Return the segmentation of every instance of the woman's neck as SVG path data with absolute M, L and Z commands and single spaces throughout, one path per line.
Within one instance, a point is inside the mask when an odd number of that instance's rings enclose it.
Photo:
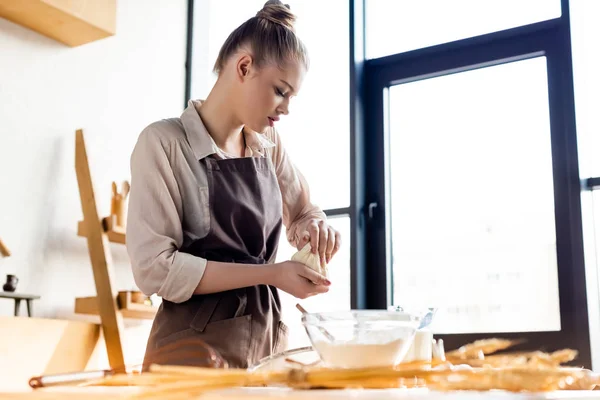
M 234 155 L 243 156 L 245 151 L 244 139 L 242 133 L 243 125 L 235 116 L 232 112 L 228 100 L 221 93 L 225 92 L 219 87 L 219 81 L 217 83 L 207 98 L 197 110 L 206 128 L 218 147 L 227 153 Z

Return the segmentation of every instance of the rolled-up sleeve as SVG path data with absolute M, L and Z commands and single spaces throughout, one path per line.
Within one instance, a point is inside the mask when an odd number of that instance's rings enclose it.
M 308 223 L 313 219 L 322 220 L 327 220 L 326 216 L 320 208 L 311 202 L 309 186 L 305 178 L 291 160 L 282 143 L 276 130 L 272 129 L 268 135 L 269 139 L 276 145 L 272 148 L 272 160 L 275 166 L 277 177 L 282 194 L 283 210 L 283 221 L 286 228 L 287 238 L 290 244 L 296 247 L 306 231 Z
M 158 133 L 160 128 L 151 126 L 142 131 L 130 159 L 131 177 L 131 186 L 128 209 L 126 240 L 126 244 L 132 267 L 134 279 L 140 290 L 147 295 L 157 294 L 168 301 L 178 303 L 188 300 L 192 295 L 203 275 L 206 267 L 206 259 L 178 251 L 183 243 L 182 217 L 183 213 L 182 199 L 169 157 L 172 144 Z

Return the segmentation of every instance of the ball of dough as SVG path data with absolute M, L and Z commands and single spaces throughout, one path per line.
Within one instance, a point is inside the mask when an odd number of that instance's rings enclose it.
M 318 253 L 314 254 L 311 251 L 311 245 L 309 241 L 302 249 L 298 251 L 292 256 L 291 260 L 302 263 L 315 271 L 326 277 L 328 272 L 326 264 L 324 262 L 324 268 L 321 264 L 320 256 Z

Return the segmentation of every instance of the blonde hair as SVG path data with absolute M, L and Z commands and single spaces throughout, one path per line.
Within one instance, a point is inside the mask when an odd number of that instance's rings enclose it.
M 237 52 L 240 47 L 248 45 L 253 57 L 253 61 L 258 68 L 268 63 L 273 63 L 280 67 L 291 61 L 301 62 L 308 69 L 309 63 L 307 51 L 303 43 L 297 36 L 294 29 L 295 15 L 290 11 L 290 7 L 278 0 L 268 0 L 257 14 L 243 23 L 230 34 L 221 48 L 213 69 L 218 74 L 222 71 L 229 57 Z

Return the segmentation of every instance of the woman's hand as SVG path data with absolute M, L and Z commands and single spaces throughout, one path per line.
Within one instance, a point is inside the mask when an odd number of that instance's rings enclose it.
M 286 261 L 269 266 L 272 270 L 270 276 L 270 284 L 286 292 L 299 299 L 304 299 L 322 293 L 328 292 L 330 283 L 326 278 L 315 271 L 299 262 L 291 261 Z
M 325 220 L 313 219 L 308 224 L 305 232 L 297 247 L 298 250 L 302 249 L 309 241 L 311 244 L 311 249 L 313 253 L 319 253 L 320 259 L 323 267 L 330 262 L 331 258 L 337 253 L 341 245 L 341 237 L 339 232 L 329 225 Z

